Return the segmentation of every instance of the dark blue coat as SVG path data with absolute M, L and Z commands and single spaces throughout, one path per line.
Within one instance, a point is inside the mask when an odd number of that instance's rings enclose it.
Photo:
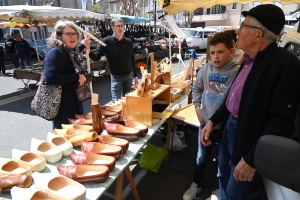
M 69 124 L 68 118 L 75 118 L 75 114 L 83 114 L 81 109 L 82 103 L 78 101 L 77 93 L 76 90 L 79 78 L 79 75 L 75 73 L 75 69 L 72 61 L 69 54 L 65 51 L 64 51 L 57 47 L 55 47 L 50 49 L 46 55 L 44 63 L 44 75 L 47 83 L 51 85 L 55 85 L 62 86 L 62 96 L 60 108 L 57 117 L 53 120 L 53 124 L 54 128 L 61 128 L 61 124 Z
M 22 41 L 16 41 L 16 55 L 21 56 L 29 56 L 30 54 L 30 46 L 26 40 L 22 39 Z

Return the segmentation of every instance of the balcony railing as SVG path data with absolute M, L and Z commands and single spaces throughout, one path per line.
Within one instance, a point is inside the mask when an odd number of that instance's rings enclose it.
M 192 21 L 193 22 L 200 22 L 211 21 L 222 20 L 226 20 L 228 19 L 228 15 L 227 12 L 222 14 L 218 14 L 202 15 L 194 15 Z

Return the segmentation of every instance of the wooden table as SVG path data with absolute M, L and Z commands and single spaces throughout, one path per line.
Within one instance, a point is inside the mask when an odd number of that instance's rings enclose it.
M 19 95 L 19 96 L 23 93 L 24 89 L 28 89 L 31 93 L 34 97 L 34 95 L 30 89 L 29 85 L 28 84 L 30 80 L 34 80 L 38 82 L 40 80 L 41 74 L 41 68 L 39 67 L 34 68 L 28 67 L 29 68 L 21 69 L 14 69 L 13 78 L 19 79 L 23 82 L 24 86 Z M 27 81 L 24 81 L 24 79 L 27 79 Z
M 122 200 L 122 196 L 123 184 L 124 173 L 125 173 L 129 181 L 135 200 L 140 200 L 131 172 L 129 168 L 130 164 L 142 148 L 143 146 L 147 144 L 151 137 L 154 135 L 155 131 L 159 129 L 167 119 L 165 117 L 159 121 L 148 129 L 148 133 L 143 137 L 139 138 L 136 142 L 130 142 L 128 150 L 121 157 L 116 163 L 115 168 L 110 172 L 109 177 L 104 183 L 82 183 L 86 188 L 86 195 L 85 200 L 96 200 L 101 197 L 114 181 L 116 181 L 116 187 L 115 194 L 111 196 L 116 200 Z M 63 157 L 58 163 L 52 164 L 47 162 L 46 169 L 41 173 L 49 173 L 58 174 L 57 165 L 65 165 L 63 166 L 73 165 L 73 164 L 69 157 Z M 182 95 L 179 99 L 175 100 L 172 104 L 174 106 L 179 105 L 188 95 Z M 10 191 L 3 191 L 0 195 L 0 199 L 2 200 L 1 197 L 11 199 Z M 74 150 L 75 153 L 82 153 L 81 149 L 77 147 Z M 105 129 L 102 134 L 108 134 Z M 167 149 L 170 145 L 166 145 Z M 31 187 L 35 187 L 33 184 Z M 172 112 L 171 110 L 168 112 Z

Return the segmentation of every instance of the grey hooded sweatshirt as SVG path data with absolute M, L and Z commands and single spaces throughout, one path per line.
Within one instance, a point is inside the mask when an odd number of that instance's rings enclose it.
M 201 112 L 205 122 L 205 124 L 208 120 L 220 106 L 224 100 L 235 77 L 239 69 L 240 65 L 230 60 L 225 65 L 220 68 L 215 67 L 210 60 L 206 65 L 201 67 L 197 75 L 196 83 L 193 85 L 192 92 L 192 101 L 195 107 L 200 105 L 201 109 Z M 219 126 L 214 127 L 219 129 Z

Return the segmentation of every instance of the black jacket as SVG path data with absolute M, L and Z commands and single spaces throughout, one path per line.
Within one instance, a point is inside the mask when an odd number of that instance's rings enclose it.
M 14 39 L 9 39 L 5 41 L 5 45 L 6 53 L 15 53 L 16 49 L 15 45 L 16 47 L 16 40 Z
M 29 56 L 30 54 L 30 46 L 28 42 L 26 40 L 22 39 L 22 41 L 16 41 L 16 55 L 21 56 Z
M 247 164 L 254 168 L 254 155 L 257 142 L 260 137 L 268 134 L 286 137 L 291 137 L 295 128 L 294 121 L 296 114 L 296 109 L 300 99 L 300 65 L 296 56 L 282 48 L 278 47 L 275 42 L 270 44 L 267 48 L 257 54 L 252 68 L 245 82 L 242 94 L 239 108 L 236 135 L 233 149 L 232 162 L 233 165 L 237 165 L 242 156 Z M 225 102 L 221 106 L 210 119 L 215 125 L 223 121 L 222 131 L 229 114 Z
M 133 72 L 135 78 L 136 76 L 137 78 L 137 72 L 134 55 L 133 48 L 133 46 L 131 40 L 125 37 L 122 40 L 118 41 L 118 39 L 113 36 L 109 36 L 105 38 L 104 37 L 103 42 L 108 46 L 104 46 L 100 45 L 96 52 L 90 52 L 89 56 L 93 60 L 100 60 L 102 56 L 106 55 L 111 73 L 115 75 L 124 75 Z M 78 47 L 81 51 L 84 47 L 81 43 Z

